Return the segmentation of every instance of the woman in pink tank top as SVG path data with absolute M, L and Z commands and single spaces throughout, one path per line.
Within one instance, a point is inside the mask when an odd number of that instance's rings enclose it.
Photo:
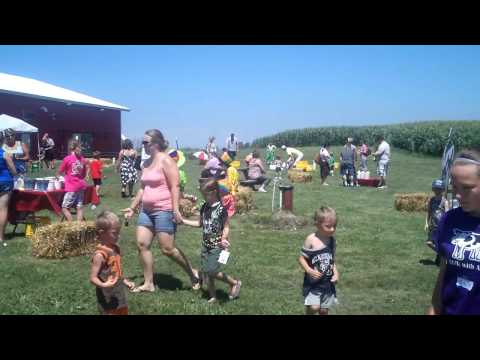
M 145 133 L 143 141 L 145 152 L 152 156 L 144 162 L 142 174 L 140 188 L 130 207 L 122 210 L 127 219 L 132 217 L 136 208 L 140 206 L 140 214 L 138 219 L 136 232 L 139 255 L 144 271 L 144 284 L 133 289 L 132 292 L 153 292 L 155 288 L 153 280 L 153 257 L 150 248 L 154 237 L 158 235 L 158 240 L 162 253 L 170 258 L 180 265 L 190 278 L 194 290 L 200 289 L 200 281 L 198 271 L 192 267 L 189 261 L 182 251 L 175 246 L 176 223 L 182 224 L 183 220 L 179 210 L 180 185 L 178 168 L 175 161 L 165 152 L 168 146 L 168 142 L 164 138 L 162 133 L 155 128 Z

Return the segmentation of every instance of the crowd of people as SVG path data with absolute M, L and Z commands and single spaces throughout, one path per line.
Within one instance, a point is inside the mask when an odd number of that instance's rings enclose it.
M 117 243 L 121 229 L 121 220 L 113 212 L 105 210 L 96 217 L 96 225 L 99 243 L 92 258 L 90 281 L 95 286 L 98 307 L 101 314 L 128 314 L 127 289 L 134 293 L 154 292 L 154 260 L 151 248 L 154 241 L 158 242 L 161 252 L 180 266 L 190 279 L 192 290 L 200 290 L 205 284 L 208 294 L 208 303 L 217 302 L 215 280 L 226 283 L 230 300 L 238 298 L 242 284 L 241 280 L 226 273 L 226 263 L 231 245 L 230 222 L 235 213 L 235 199 L 233 195 L 238 192 L 239 174 L 232 164 L 239 149 L 238 141 L 233 132 L 227 139 L 225 148 L 218 154 L 214 136 L 210 138 L 206 149 L 209 157 L 199 180 L 201 193 L 205 201 L 200 208 L 198 221 L 183 218 L 178 206 L 184 189 L 181 183 L 177 151 L 167 151 L 168 143 L 159 129 L 145 131 L 142 144 L 145 155 L 139 171 L 134 161 L 139 157 L 130 140 L 123 141 L 117 164 L 122 186 L 122 197 L 131 197 L 130 206 L 122 210 L 126 220 L 130 219 L 137 213 L 136 241 L 140 263 L 143 268 L 144 282 L 138 286 L 123 275 L 121 263 L 121 252 Z M 432 182 L 432 193 L 425 221 L 426 245 L 436 252 L 435 262 L 440 268 L 428 314 L 480 314 L 480 252 L 477 240 L 480 233 L 480 152 L 464 151 L 458 154 L 452 165 L 452 183 L 454 196 L 457 202 L 447 200 L 445 190 L 448 185 L 439 178 Z M 336 286 L 339 276 L 335 260 L 337 216 L 335 209 L 322 206 L 314 214 L 315 231 L 306 237 L 298 259 L 300 267 L 304 272 L 303 292 L 306 314 L 326 314 L 337 303 Z M 78 222 L 84 219 L 82 210 L 87 180 L 90 176 L 99 196 L 104 170 L 100 152 L 94 151 L 92 161 L 88 161 L 82 154 L 81 143 L 73 140 L 69 145 L 70 152 L 62 161 L 56 173 L 65 177 L 65 194 L 62 204 L 62 212 L 68 221 L 74 220 L 69 209 L 75 208 Z M 29 153 L 28 146 L 17 140 L 14 130 L 8 129 L 0 133 L 0 245 L 5 246 L 4 235 L 15 175 L 25 174 Z M 377 136 L 374 152 L 363 140 L 356 148 L 353 138 L 349 137 L 339 153 L 340 173 L 343 185 L 358 185 L 356 166 L 360 160 L 360 171 L 368 171 L 368 157 L 373 156 L 376 164 L 380 190 L 386 188 L 386 179 L 389 172 L 391 153 L 390 146 L 382 136 Z M 265 192 L 271 179 L 266 175 L 268 166 L 288 168 L 294 167 L 304 156 L 300 150 L 284 145 L 280 147 L 289 156 L 285 162 L 279 162 L 275 144 L 268 144 L 265 166 L 256 149 L 244 159 L 249 180 L 254 180 L 259 192 Z M 195 268 L 185 254 L 176 244 L 177 226 L 183 225 L 202 228 L 199 268 Z M 328 185 L 326 180 L 333 170 L 336 161 L 327 144 L 323 144 L 314 158 L 319 166 L 321 185 Z M 141 185 L 134 195 L 133 186 L 138 180 Z M 41 140 L 49 147 L 48 134 Z M 50 162 L 46 162 L 48 169 L 53 167 Z

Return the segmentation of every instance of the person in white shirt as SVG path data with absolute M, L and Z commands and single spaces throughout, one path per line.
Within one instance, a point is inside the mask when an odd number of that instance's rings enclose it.
M 238 145 L 238 140 L 233 132 L 229 136 L 226 141 L 226 146 L 228 153 L 232 160 L 235 160 L 236 154 L 238 151 L 239 146 Z
M 282 145 L 282 149 L 286 151 L 286 152 L 289 156 L 289 160 L 286 162 L 290 164 L 290 166 L 288 168 L 294 167 L 297 163 L 303 159 L 304 154 L 299 150 L 294 148 L 288 147 L 286 145 Z
M 372 153 L 372 154 L 377 162 L 377 173 L 380 177 L 380 182 L 377 188 L 382 189 L 387 188 L 386 181 L 386 177 L 389 171 L 390 163 L 390 157 L 391 155 L 390 146 L 385 140 L 383 135 L 379 135 L 377 138 L 377 141 L 379 144 L 376 152 Z
M 217 153 L 217 147 L 214 141 L 215 141 L 215 137 L 214 136 L 210 136 L 212 137 L 209 137 L 209 141 L 206 147 L 206 150 L 210 158 L 212 155 Z
M 146 160 L 150 159 L 151 155 L 147 154 L 145 150 L 145 148 L 146 147 L 142 146 L 141 157 L 141 162 L 140 166 L 142 170 L 143 169 L 143 165 Z

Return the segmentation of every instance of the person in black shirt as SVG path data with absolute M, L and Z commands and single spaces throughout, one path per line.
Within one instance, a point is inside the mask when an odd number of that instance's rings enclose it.
M 203 234 L 201 254 L 201 267 L 202 275 L 206 277 L 210 299 L 208 301 L 210 304 L 216 302 L 216 298 L 215 279 L 219 280 L 226 283 L 230 286 L 229 299 L 232 300 L 239 296 L 240 288 L 242 284 L 240 280 L 236 280 L 221 270 L 221 265 L 219 261 L 220 253 L 224 250 L 228 249 L 230 245 L 229 238 L 229 219 L 227 209 L 222 205 L 218 182 L 214 179 L 208 179 L 201 187 L 201 192 L 205 199 L 205 202 L 201 208 L 200 213 L 200 219 L 196 221 L 183 219 L 183 223 L 190 226 L 203 228 Z
M 332 208 L 323 206 L 315 212 L 314 219 L 317 229 L 315 233 L 308 235 L 303 246 L 299 260 L 300 265 L 305 272 L 303 286 L 303 295 L 305 299 L 306 315 L 328 315 L 329 308 L 336 304 L 336 297 L 335 284 L 338 280 L 339 276 L 335 262 L 335 258 L 336 242 L 333 236 L 336 230 L 337 220 L 336 211 Z

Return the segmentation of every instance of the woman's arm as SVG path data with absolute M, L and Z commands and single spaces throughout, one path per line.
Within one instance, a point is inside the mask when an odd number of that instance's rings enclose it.
M 443 308 L 441 301 L 441 291 L 443 287 L 443 282 L 446 270 L 446 266 L 447 266 L 445 258 L 441 258 L 440 268 L 435 287 L 433 292 L 432 299 L 432 304 L 429 308 L 427 312 L 428 315 L 441 315 Z
M 13 161 L 11 155 L 5 152 L 4 154 L 4 158 L 7 164 L 7 166 L 10 172 L 13 176 L 16 176 L 17 174 L 17 172 Z
M 118 155 L 118 159 L 115 167 L 116 171 L 117 172 L 121 171 L 120 170 L 121 161 L 123 156 L 123 150 L 121 150 Z
M 139 188 L 135 197 L 130 206 L 130 207 L 120 210 L 125 213 L 125 217 L 130 218 L 134 215 L 135 210 L 141 202 L 144 190 L 144 186 L 143 182 L 140 182 L 140 188 Z
M 172 205 L 175 221 L 182 223 L 183 220 L 179 210 L 180 185 L 178 168 L 174 160 L 170 156 L 165 156 L 162 162 L 163 169 L 165 174 L 166 181 L 172 197 Z
M 18 159 L 18 160 L 22 160 L 27 161 L 30 159 L 30 154 L 28 145 L 24 143 L 21 143 L 24 154 L 24 156 L 23 157 Z

